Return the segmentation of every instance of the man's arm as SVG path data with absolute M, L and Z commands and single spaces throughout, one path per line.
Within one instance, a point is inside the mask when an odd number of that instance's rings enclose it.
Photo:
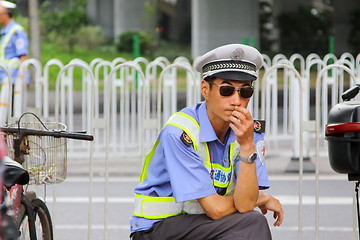
M 258 204 L 258 200 L 261 200 L 261 205 L 265 203 L 267 199 L 259 198 L 259 190 L 256 169 L 256 163 L 247 163 L 240 161 L 236 186 L 234 196 L 221 196 L 217 194 L 202 198 L 198 200 L 209 217 L 213 219 L 217 219 L 231 214 L 237 211 L 244 212 L 252 211 Z M 247 157 L 255 152 L 254 131 L 253 120 L 250 113 L 246 108 L 236 107 L 232 117 L 231 118 L 232 123 L 230 125 L 237 137 L 237 140 L 240 145 L 240 153 L 242 157 Z
M 251 211 L 255 208 L 259 193 L 258 183 L 256 169 L 256 162 L 248 163 L 240 161 L 239 166 L 236 185 L 234 195 L 234 203 L 237 210 L 242 213 L 246 212 Z M 234 132 L 237 138 L 237 142 L 239 143 L 240 147 L 240 157 L 248 157 L 255 152 L 254 131 L 253 119 L 250 113 L 246 108 L 242 107 L 235 106 L 235 111 L 234 109 L 233 114 L 230 118 L 231 121 L 230 126 Z
M 26 55 L 21 55 L 19 59 L 20 59 L 20 64 L 21 64 L 26 60 L 28 59 L 28 56 Z M 19 72 L 18 76 L 21 78 L 24 78 L 26 74 L 26 69 L 24 69 L 20 72 Z
M 259 190 L 256 169 L 256 162 L 252 163 L 240 162 L 234 196 L 223 196 L 216 194 L 199 199 L 198 200 L 208 216 L 215 220 L 229 215 L 237 211 L 242 213 L 252 211 L 256 206 L 259 194 Z M 231 118 L 232 122 L 230 126 L 236 134 L 240 147 L 240 153 L 242 157 L 247 157 L 255 152 L 254 133 L 253 120 L 248 109 L 236 107 L 233 116 Z M 238 121 L 239 118 L 241 122 Z
M 235 207 L 234 200 L 233 196 L 223 196 L 216 194 L 215 194 L 199 199 L 198 200 L 205 211 L 207 216 L 214 220 L 216 220 L 229 215 L 238 211 Z M 256 204 L 264 215 L 266 214 L 268 210 L 272 211 L 274 212 L 273 216 L 276 220 L 273 226 L 281 226 L 283 219 L 283 210 L 280 201 L 272 196 L 262 191 L 260 191 L 257 199 Z
M 232 196 L 222 196 L 216 193 L 215 194 L 202 198 L 198 199 L 199 202 L 203 209 L 204 209 L 207 216 L 214 220 L 216 220 L 234 213 L 237 211 L 234 204 L 234 197 Z

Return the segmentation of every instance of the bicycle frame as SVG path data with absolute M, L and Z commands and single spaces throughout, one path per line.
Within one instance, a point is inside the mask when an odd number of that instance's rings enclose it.
M 15 219 L 17 217 L 19 213 L 18 211 L 21 205 L 21 197 L 23 193 L 23 186 L 18 184 L 15 184 L 9 191 L 5 190 L 6 191 L 7 191 L 8 196 L 10 199 L 10 203 L 11 201 L 14 211 L 14 215 Z
M 17 230 L 22 222 L 24 214 L 26 214 L 29 233 L 30 239 L 35 240 L 37 239 L 36 226 L 35 222 L 36 220 L 36 211 L 34 207 L 31 203 L 32 199 L 26 196 L 25 197 L 24 186 L 20 184 L 16 184 L 9 189 L 8 189 L 4 185 L 1 189 L 0 193 L 1 191 L 2 198 L 0 199 L 0 203 L 4 206 L 6 211 L 10 207 L 12 214 L 8 215 L 13 219 L 14 223 L 17 222 L 17 226 L 13 225 L 16 231 L 16 236 L 18 235 Z M 14 237 L 9 239 L 15 239 Z M 22 209 L 23 212 L 19 211 Z M 0 237 L 1 240 L 1 234 Z

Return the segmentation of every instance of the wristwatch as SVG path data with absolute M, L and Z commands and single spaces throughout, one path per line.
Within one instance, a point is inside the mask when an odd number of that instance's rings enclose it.
M 239 160 L 247 163 L 253 163 L 257 158 L 257 153 L 253 153 L 248 157 L 242 157 L 241 155 Z

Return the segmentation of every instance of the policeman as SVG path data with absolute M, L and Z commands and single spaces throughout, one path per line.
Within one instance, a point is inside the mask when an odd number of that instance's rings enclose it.
M 12 19 L 12 9 L 16 8 L 16 4 L 7 1 L 1 0 L 0 3 L 0 24 L 2 28 L 0 32 L 1 36 L 0 43 L 0 62 L 7 66 L 12 58 L 16 58 L 20 59 L 20 64 L 28 58 L 28 40 L 27 35 L 23 28 Z M 19 66 L 20 65 L 16 64 L 8 67 L 12 68 L 11 69 L 12 78 L 14 83 L 18 75 Z M 1 82 L 7 76 L 5 72 L 0 68 L 0 78 Z M 24 77 L 26 73 L 20 73 L 19 77 Z
M 274 212 L 275 226 L 280 226 L 283 219 L 283 210 L 279 201 L 264 191 L 269 185 L 264 159 L 264 132 L 254 131 L 254 121 L 247 107 L 254 90 L 252 83 L 258 78 L 257 71 L 262 66 L 262 55 L 254 48 L 240 44 L 229 44 L 212 50 L 195 60 L 194 65 L 197 71 L 202 72 L 201 91 L 205 101 L 184 109 L 172 115 L 160 133 L 152 149 L 145 159 L 140 179 L 140 183 L 135 189 L 135 211 L 130 220 L 132 239 L 172 239 L 242 239 L 261 240 L 272 239 L 267 220 L 263 215 L 269 210 Z M 262 129 L 257 121 L 256 130 Z M 254 210 L 257 206 L 263 214 Z

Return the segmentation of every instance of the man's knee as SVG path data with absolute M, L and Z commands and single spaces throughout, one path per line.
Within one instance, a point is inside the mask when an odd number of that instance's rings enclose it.
M 259 225 L 264 225 L 268 226 L 268 223 L 266 217 L 264 215 L 257 211 L 250 211 L 252 212 L 245 213 L 243 213 L 247 215 L 246 217 L 249 222 L 250 220 L 252 224 Z
M 257 211 L 250 211 L 252 212 L 245 213 L 245 217 L 246 225 L 248 225 L 244 228 L 247 229 L 243 232 L 243 236 L 246 236 L 246 239 L 259 239 L 263 240 L 272 238 L 271 235 L 270 229 L 266 218 L 264 215 Z

